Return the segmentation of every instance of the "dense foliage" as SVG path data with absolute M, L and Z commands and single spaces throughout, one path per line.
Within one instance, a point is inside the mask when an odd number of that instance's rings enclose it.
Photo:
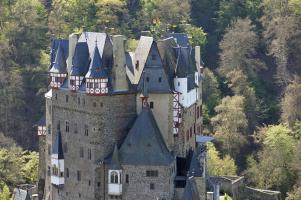
M 212 174 L 224 174 L 247 173 L 252 186 L 267 189 L 279 189 L 289 200 L 300 199 L 301 177 L 300 169 L 301 141 L 301 95 L 301 4 L 299 0 L 135 0 L 56 0 L 49 1 L 36 0 L 0 0 L 0 132 L 11 137 L 25 149 L 37 149 L 37 144 L 32 142 L 37 140 L 33 125 L 43 113 L 44 108 L 43 93 L 47 87 L 47 71 L 51 39 L 56 37 L 65 38 L 72 32 L 91 31 L 104 31 L 114 34 L 124 34 L 130 39 L 127 45 L 128 49 L 134 50 L 141 31 L 147 30 L 158 39 L 168 32 L 186 32 L 190 37 L 191 44 L 202 46 L 202 57 L 206 66 L 203 79 L 203 108 L 204 126 L 203 133 L 216 135 L 215 148 L 210 147 Z M 37 156 L 14 147 L 5 146 L 0 150 L 2 160 L 7 159 L 20 164 L 24 162 L 28 163 L 24 168 L 15 170 L 14 166 L 2 178 L 0 183 L 6 192 L 5 184 L 11 187 L 16 184 L 15 176 L 23 177 L 18 181 L 33 182 L 37 177 L 23 174 L 32 174 Z M 12 147 L 12 152 L 6 149 Z M 224 166 L 229 166 L 224 171 Z

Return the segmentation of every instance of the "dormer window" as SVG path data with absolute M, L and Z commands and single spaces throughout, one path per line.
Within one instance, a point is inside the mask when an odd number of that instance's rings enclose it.
M 114 184 L 118 184 L 119 182 L 119 180 L 118 173 L 114 171 L 112 173 L 111 171 L 110 182 L 110 183 Z
M 109 170 L 108 185 L 108 191 L 109 195 L 122 195 L 122 191 L 121 176 L 121 170 Z

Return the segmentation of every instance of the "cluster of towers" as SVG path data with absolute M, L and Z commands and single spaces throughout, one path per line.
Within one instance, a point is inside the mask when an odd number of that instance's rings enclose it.
M 204 188 L 205 182 L 202 162 L 196 143 L 196 138 L 201 135 L 202 123 L 202 105 L 201 96 L 202 66 L 199 47 L 191 47 L 186 34 L 168 34 L 165 39 L 155 41 L 151 36 L 141 36 L 135 52 L 126 51 L 126 38 L 121 35 L 110 36 L 105 33 L 85 32 L 79 35 L 73 33 L 68 40 L 54 40 L 52 46 L 49 74 L 50 78 L 50 90 L 45 94 L 46 104 L 45 120 L 39 128 L 40 142 L 39 199 L 51 200 L 70 199 L 98 200 L 107 199 L 161 199 L 182 199 L 189 187 L 193 184 L 198 184 L 200 188 Z M 199 195 L 204 195 L 206 189 L 202 189 Z M 193 183 L 191 177 L 198 177 Z

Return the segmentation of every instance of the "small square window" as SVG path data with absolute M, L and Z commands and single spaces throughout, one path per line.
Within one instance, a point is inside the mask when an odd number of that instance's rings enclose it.
M 155 188 L 155 187 L 154 183 L 150 183 L 150 190 L 154 190 Z

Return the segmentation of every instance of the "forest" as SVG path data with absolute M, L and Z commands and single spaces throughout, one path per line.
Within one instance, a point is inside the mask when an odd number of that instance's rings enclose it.
M 242 175 L 246 177 L 249 185 L 253 187 L 280 191 L 284 200 L 301 200 L 301 0 L 295 0 L 0 0 L 0 185 L 1 191 L 0 200 L 8 200 L 14 186 L 24 183 L 35 183 L 38 160 L 38 141 L 35 124 L 44 113 L 44 94 L 47 90 L 49 61 L 51 42 L 54 38 L 67 38 L 70 33 L 86 31 L 102 31 L 111 34 L 122 34 L 128 37 L 127 48 L 133 50 L 142 31 L 149 31 L 158 40 L 169 32 L 184 32 L 190 35 L 190 44 L 201 46 L 205 68 L 203 72 L 203 134 L 215 136 L 215 143 L 209 145 L 209 174 L 214 175 Z

